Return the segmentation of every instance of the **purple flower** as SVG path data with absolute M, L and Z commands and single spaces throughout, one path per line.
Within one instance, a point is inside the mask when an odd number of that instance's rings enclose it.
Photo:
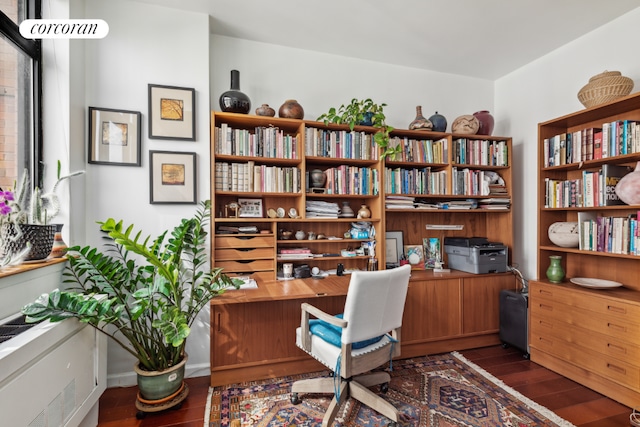
M 7 201 L 13 201 L 14 199 L 14 194 L 10 191 L 0 191 L 0 203 L 5 203 L 5 205 Z
M 3 215 L 8 215 L 12 210 L 12 208 L 5 203 L 0 203 L 0 214 Z

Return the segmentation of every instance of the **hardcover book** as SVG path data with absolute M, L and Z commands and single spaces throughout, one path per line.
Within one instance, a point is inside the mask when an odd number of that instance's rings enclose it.
M 633 169 L 627 166 L 608 164 L 604 164 L 602 167 L 602 173 L 604 188 L 604 206 L 617 205 L 624 205 L 625 203 L 621 200 L 619 198 L 615 191 L 615 187 L 620 180 L 627 174 L 631 172 Z

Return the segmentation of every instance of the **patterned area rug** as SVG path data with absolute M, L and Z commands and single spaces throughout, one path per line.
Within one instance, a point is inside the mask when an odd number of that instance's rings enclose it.
M 401 412 L 399 426 L 432 427 L 497 427 L 501 426 L 518 427 L 569 427 L 573 425 L 512 389 L 456 352 L 445 354 L 394 361 L 388 393 L 382 395 Z M 287 426 L 310 427 L 321 426 L 323 416 L 332 396 L 315 394 L 301 394 L 302 403 L 295 405 L 290 403 L 291 384 L 298 379 L 330 375 L 327 371 L 211 388 L 209 394 L 209 405 L 205 414 L 205 427 L 230 427 L 233 421 L 233 426 L 278 427 Z M 351 398 L 341 406 L 336 422 L 345 427 L 359 426 L 374 427 L 389 425 L 390 420 Z M 379 387 L 373 387 L 374 392 L 379 393 Z

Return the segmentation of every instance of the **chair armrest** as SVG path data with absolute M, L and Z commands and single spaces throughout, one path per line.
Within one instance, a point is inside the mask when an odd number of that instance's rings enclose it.
M 330 324 L 343 328 L 347 326 L 348 322 L 342 319 L 336 318 L 335 316 L 328 314 L 317 308 L 307 303 L 301 303 L 301 343 L 306 352 L 310 352 L 311 348 L 311 341 L 310 343 L 311 335 L 309 329 L 309 319 L 311 315 Z
M 301 308 L 304 314 L 305 311 L 317 318 L 331 324 L 342 328 L 346 327 L 348 323 L 346 320 L 337 318 L 333 315 L 328 314 L 317 308 L 307 303 L 302 303 Z

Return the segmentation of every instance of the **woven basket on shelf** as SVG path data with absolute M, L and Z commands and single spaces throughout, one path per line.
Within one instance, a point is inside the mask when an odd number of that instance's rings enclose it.
M 612 101 L 630 94 L 634 84 L 633 80 L 627 77 L 621 75 L 620 71 L 606 71 L 590 78 L 588 84 L 581 88 L 578 94 L 579 101 L 587 108 L 595 106 Z

